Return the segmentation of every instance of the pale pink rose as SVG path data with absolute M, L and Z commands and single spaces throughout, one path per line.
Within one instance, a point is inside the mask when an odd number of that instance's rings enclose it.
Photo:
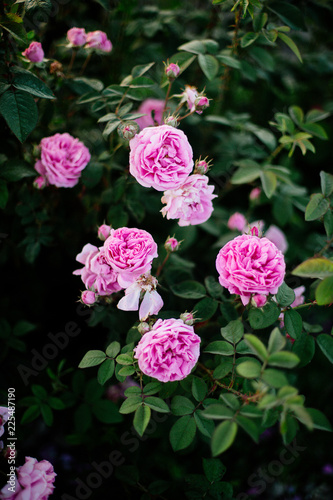
M 299 286 L 301 287 L 297 287 L 293 290 L 295 294 L 295 299 L 291 305 L 290 307 L 296 307 L 303 304 L 305 300 L 305 298 L 303 294 L 305 291 L 305 287 L 303 286 Z M 279 317 L 281 327 L 284 327 L 284 313 L 281 313 Z
M 110 235 L 104 243 L 104 255 L 107 262 L 117 274 L 117 279 L 119 284 L 122 288 L 126 288 L 130 285 L 141 275 L 150 272 L 153 259 L 158 256 L 157 249 L 157 245 L 150 234 L 146 231 L 142 229 L 122 227 L 124 228 L 112 229 Z
M 22 55 L 32 62 L 36 63 L 41 62 L 43 61 L 44 57 L 44 52 L 42 46 L 40 42 L 35 42 L 34 40 L 24 52 L 22 52 Z
M 111 230 L 111 226 L 104 224 L 102 224 L 102 225 L 98 227 L 98 237 L 101 241 L 105 241 L 110 235 Z
M 158 314 L 158 313 L 163 306 L 163 301 L 156 289 L 158 282 L 156 278 L 148 274 L 142 275 L 125 290 L 125 296 L 118 302 L 117 307 L 122 310 L 129 311 L 134 311 L 139 310 L 139 317 L 140 321 L 146 321 L 149 316 Z M 141 299 L 140 309 L 139 307 L 140 299 Z
M 143 101 L 136 112 L 146 115 L 135 120 L 139 126 L 141 131 L 142 130 L 147 127 L 151 126 L 155 126 L 155 121 L 157 124 L 161 124 L 163 115 L 164 104 L 165 104 L 164 100 L 150 98 Z M 154 120 L 152 113 L 154 110 Z
M 183 94 L 185 101 L 187 104 L 190 111 L 190 112 L 194 112 L 195 110 L 195 102 L 198 96 L 198 91 L 196 87 L 195 86 L 185 85 L 185 90 Z
M 54 488 L 53 484 L 55 480 L 56 474 L 51 463 L 47 460 L 43 460 L 39 462 L 34 458 L 30 457 L 25 457 L 25 464 L 17 468 L 17 477 L 15 487 L 14 486 L 15 492 L 9 491 L 10 484 L 8 484 L 0 491 L 0 499 L 21 500 L 47 500 L 53 492 Z
M 86 46 L 84 47 L 89 48 L 94 48 L 100 50 L 104 52 L 110 52 L 112 49 L 112 43 L 107 37 L 106 33 L 98 30 L 91 32 L 87 33 Z
M 134 350 L 135 354 L 134 356 L 138 361 L 139 368 L 145 374 L 162 382 L 166 382 L 185 379 L 188 376 L 198 360 L 200 352 L 200 337 L 195 334 L 192 326 L 186 324 L 180 319 L 172 319 L 163 320 L 158 319 L 150 331 L 143 335 L 143 336 Z
M 254 295 L 251 300 L 252 305 L 255 307 L 259 307 L 259 308 L 263 307 L 266 303 L 267 301 L 267 297 L 264 295 Z
M 161 201 L 167 205 L 161 210 L 163 216 L 165 216 L 169 219 L 179 219 L 178 224 L 182 226 L 201 224 L 209 219 L 213 211 L 213 207 L 212 200 L 217 196 L 212 194 L 214 190 L 214 186 L 208 185 L 209 179 L 206 175 L 193 174 L 189 176 L 183 184 L 179 188 L 165 191 Z
M 180 69 L 178 65 L 174 63 L 169 63 L 165 68 L 165 73 L 169 80 L 173 80 L 179 76 L 180 70 Z
M 283 255 L 277 247 L 268 239 L 249 235 L 240 235 L 227 243 L 220 251 L 216 260 L 216 267 L 219 274 L 219 281 L 222 286 L 228 289 L 231 294 L 239 294 L 243 304 L 246 305 L 249 301 L 252 294 L 261 295 L 276 294 L 283 281 L 285 273 L 285 264 Z
M 78 183 L 82 170 L 86 167 L 89 162 L 91 157 L 88 148 L 76 138 L 67 133 L 57 134 L 42 139 L 40 144 L 41 154 L 41 159 L 37 161 L 34 168 L 46 180 L 48 184 L 54 185 L 58 187 L 73 187 Z
M 97 298 L 95 292 L 87 290 L 81 293 L 81 302 L 86 305 L 89 306 L 95 304 Z
M 88 290 L 96 292 L 100 296 L 106 296 L 118 291 L 122 288 L 117 281 L 117 274 L 106 261 L 104 257 L 104 247 L 98 248 L 90 244 L 86 244 L 83 248 L 81 253 L 76 256 L 77 261 L 84 265 L 84 267 L 73 272 L 74 275 L 80 275 L 83 282 Z
M 130 172 L 143 187 L 152 187 L 158 191 L 163 191 L 169 189 L 176 189 L 184 182 L 192 170 L 193 166 L 193 154 L 192 149 L 184 132 L 168 125 L 164 125 L 156 127 L 148 127 L 144 129 L 130 141 Z
M 172 237 L 168 237 L 164 245 L 165 249 L 169 252 L 174 252 L 178 250 L 180 245 L 180 243 L 176 238 Z
M 69 29 L 67 33 L 67 38 L 72 46 L 78 47 L 83 45 L 86 43 L 87 39 L 87 35 L 84 28 L 80 28 L 74 27 L 70 29 Z
M 286 238 L 284 234 L 277 226 L 271 224 L 265 233 L 265 237 L 274 243 L 281 252 L 284 253 L 286 252 L 288 248 L 288 244 Z
M 227 225 L 229 229 L 233 230 L 237 230 L 240 232 L 244 231 L 247 225 L 247 221 L 244 215 L 238 212 L 236 212 L 232 215 L 231 215 L 228 221 Z
M 9 415 L 8 412 L 8 408 L 6 407 L 0 407 L 0 435 L 1 437 L 4 433 L 4 424 L 7 423 Z
M 252 189 L 249 196 L 250 200 L 256 200 L 260 198 L 261 193 L 261 189 L 258 187 Z

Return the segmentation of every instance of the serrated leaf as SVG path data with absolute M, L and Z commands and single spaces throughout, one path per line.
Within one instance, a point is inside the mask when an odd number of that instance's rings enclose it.
M 146 396 L 155 394 L 161 390 L 163 386 L 162 385 L 160 382 L 156 381 L 154 382 L 148 383 L 143 389 L 143 394 L 146 395 Z
M 312 336 L 305 333 L 302 333 L 295 341 L 292 347 L 292 351 L 300 358 L 300 362 L 299 367 L 303 367 L 311 361 L 314 355 L 315 351 L 315 341 Z
M 78 367 L 81 368 L 85 368 L 99 365 L 100 364 L 106 359 L 106 355 L 103 351 L 97 350 L 90 350 L 85 354 Z
M 234 347 L 229 343 L 225 341 L 215 341 L 211 343 L 204 349 L 204 352 L 206 352 L 214 354 L 218 354 L 224 356 L 230 356 L 234 354 Z
M 241 415 L 236 416 L 236 421 L 249 436 L 257 443 L 258 443 L 259 439 L 259 428 L 255 422 L 249 418 Z
M 236 395 L 229 393 L 222 393 L 220 397 L 230 408 L 236 411 L 240 408 L 240 404 L 238 399 Z
M 177 395 L 173 397 L 171 404 L 171 410 L 174 415 L 179 416 L 187 415 L 192 414 L 195 408 L 195 406 L 191 400 L 186 397 L 179 395 Z
M 227 450 L 233 443 L 236 436 L 238 427 L 236 422 L 230 421 L 225 421 L 218 425 L 214 432 L 211 445 L 212 451 L 213 456 L 217 456 Z
M 151 396 L 153 397 L 146 397 L 144 400 L 145 404 L 149 406 L 152 410 L 163 413 L 169 413 L 170 411 L 169 407 L 168 406 L 163 399 L 157 397 Z
M 99 384 L 104 385 L 106 381 L 108 381 L 113 375 L 115 366 L 115 362 L 114 359 L 106 359 L 101 365 L 98 370 L 97 377 Z
M 206 50 L 206 48 L 203 42 L 199 40 L 194 40 L 189 42 L 188 42 L 178 47 L 178 50 L 192 53 L 197 54 L 205 54 Z
M 236 185 L 243 184 L 251 182 L 255 180 L 260 176 L 261 172 L 260 166 L 256 166 L 252 165 L 253 166 L 249 166 L 246 168 L 239 168 L 233 175 L 231 179 L 231 183 Z
M 170 430 L 170 442 L 172 447 L 174 451 L 178 451 L 187 448 L 191 444 L 194 439 L 196 432 L 196 423 L 193 417 L 189 415 L 186 415 L 177 420 Z
M 318 278 L 323 279 L 328 276 L 333 276 L 333 261 L 325 258 L 312 258 L 305 261 L 295 268 L 292 272 L 294 275 L 306 278 Z
M 240 44 L 242 48 L 248 47 L 250 45 L 254 43 L 257 39 L 260 33 L 248 32 L 241 38 Z
M 122 417 L 119 412 L 117 405 L 111 401 L 103 399 L 104 400 L 99 400 L 95 402 L 92 408 L 93 413 L 98 420 L 103 423 L 110 424 L 114 423 L 118 423 L 122 421 Z
M 323 353 L 332 364 L 333 362 L 333 338 L 331 335 L 325 334 L 320 334 L 317 338 L 317 342 L 320 348 Z
M 150 407 L 144 404 L 143 404 L 139 406 L 135 412 L 133 423 L 135 429 L 137 433 L 142 437 L 149 423 L 151 415 L 151 411 Z
M 322 192 L 324 196 L 330 196 L 333 192 L 333 175 L 323 171 L 320 172 L 321 186 Z
M 263 189 L 268 199 L 269 198 L 270 199 L 273 195 L 276 189 L 277 185 L 277 178 L 276 174 L 268 170 L 260 172 L 260 176 L 261 180 Z
M 320 283 L 316 289 L 315 294 L 316 300 L 318 305 L 324 305 L 331 304 L 333 301 L 333 276 L 331 276 L 326 278 Z
M 301 335 L 303 326 L 302 319 L 302 318 L 298 312 L 292 309 L 288 309 L 284 314 L 284 322 L 287 333 L 293 338 L 296 339 Z
M 326 213 L 329 208 L 330 204 L 328 200 L 320 193 L 315 194 L 311 195 L 310 200 L 306 208 L 305 215 L 305 220 L 310 221 L 318 219 Z
M 193 307 L 193 312 L 195 312 L 195 317 L 202 321 L 206 321 L 210 319 L 215 313 L 218 307 L 218 302 L 215 300 L 209 297 L 205 297 Z
M 208 390 L 206 382 L 202 379 L 198 377 L 193 377 L 192 382 L 192 393 L 194 398 L 199 402 L 203 401 L 207 394 Z
M 56 99 L 53 93 L 46 84 L 32 73 L 31 72 L 18 67 L 14 67 L 10 69 L 13 74 L 13 80 L 12 85 L 16 88 L 38 97 L 48 99 Z
M 286 338 L 283 336 L 278 328 L 274 328 L 271 333 L 269 338 L 268 345 L 268 351 L 270 354 L 282 350 L 286 343 Z
M 251 360 L 245 361 L 236 366 L 236 370 L 238 374 L 245 378 L 250 378 L 248 379 L 257 378 L 260 376 L 262 365 L 255 359 Z
M 285 282 L 283 282 L 281 286 L 280 286 L 276 295 L 275 298 L 278 304 L 283 307 L 286 307 L 292 304 L 295 300 L 295 293 L 291 288 L 287 286 Z
M 36 170 L 32 169 L 27 163 L 22 160 L 10 160 L 1 165 L 0 170 L 0 177 L 4 178 L 7 182 L 13 182 L 18 181 L 26 177 L 36 176 Z
M 126 399 L 122 404 L 119 410 L 120 414 L 128 414 L 134 412 L 139 406 L 142 402 L 142 398 L 138 396 L 131 396 Z
M 227 66 L 231 67 L 235 69 L 240 69 L 241 67 L 239 60 L 231 56 L 220 54 L 215 57 L 221 62 L 221 63 Z
M 3 93 L 0 97 L 0 111 L 7 123 L 9 127 L 19 140 L 20 142 L 24 142 L 25 140 L 35 127 L 37 125 L 38 117 L 37 107 L 33 97 L 25 92 L 19 90 L 17 91 L 10 89 Z
M 211 438 L 212 435 L 214 431 L 215 426 L 214 425 L 214 421 L 205 419 L 202 415 L 202 411 L 201 410 L 197 410 L 194 414 L 194 418 L 197 425 L 198 430 L 205 436 L 209 438 Z
M 201 413 L 204 418 L 216 420 L 232 419 L 234 415 L 234 411 L 222 404 L 211 404 Z
M 244 332 L 244 328 L 243 324 L 241 320 L 233 320 L 235 321 L 230 321 L 226 326 L 221 328 L 221 334 L 225 339 L 226 340 L 233 343 L 233 344 L 237 344 L 241 339 L 243 336 Z
M 332 432 L 332 427 L 326 416 L 320 411 L 317 409 L 311 408 L 307 408 L 307 411 L 311 418 L 313 422 L 313 426 L 314 428 L 330 432 Z
M 283 368 L 293 368 L 298 365 L 300 360 L 297 355 L 291 352 L 285 351 L 282 351 L 271 354 L 268 359 L 268 364 L 272 366 L 277 366 Z
M 244 334 L 244 339 L 247 345 L 250 347 L 254 354 L 255 354 L 263 361 L 267 360 L 268 356 L 268 353 L 266 348 L 264 344 L 255 335 L 251 334 Z
M 209 81 L 213 80 L 217 74 L 219 69 L 219 64 L 217 59 L 213 56 L 209 54 L 199 54 L 198 57 L 198 62 L 201 69 Z
M 280 388 L 286 385 L 288 385 L 288 381 L 285 375 L 281 372 L 277 370 L 268 368 L 263 372 L 262 376 L 262 380 L 269 385 L 275 388 Z
M 115 358 L 118 354 L 120 351 L 120 347 L 121 349 L 120 343 L 116 341 L 112 341 L 114 342 L 110 343 L 106 350 L 106 354 L 108 357 Z
M 280 310 L 277 305 L 273 302 L 269 302 L 262 308 L 251 308 L 249 311 L 249 320 L 250 324 L 253 329 L 262 329 L 267 327 L 274 323 L 278 318 L 280 314 Z
M 206 292 L 205 287 L 198 282 L 187 280 L 189 281 L 184 281 L 178 284 L 173 285 L 170 287 L 172 291 L 175 295 L 183 298 L 192 299 L 196 299 L 201 298 L 206 296 Z

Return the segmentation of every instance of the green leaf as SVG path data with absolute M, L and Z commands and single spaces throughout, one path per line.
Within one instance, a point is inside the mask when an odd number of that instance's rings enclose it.
M 302 58 L 298 48 L 292 39 L 283 33 L 279 32 L 278 35 L 279 38 L 292 50 L 302 64 Z
M 327 236 L 330 239 L 333 235 L 333 213 L 332 211 L 328 211 L 324 216 L 324 225 Z
M 19 140 L 20 142 L 24 142 L 25 140 L 37 124 L 38 118 L 37 106 L 36 105 L 33 97 L 25 92 L 9 89 L 0 96 L 0 111 L 7 123 L 9 127 Z
M 299 367 L 302 367 L 308 364 L 312 359 L 314 355 L 315 351 L 315 343 L 314 339 L 310 334 L 302 333 L 295 341 L 292 347 L 292 351 L 300 358 L 300 362 Z
M 53 413 L 51 407 L 46 404 L 42 403 L 40 409 L 41 409 L 41 413 L 44 421 L 47 426 L 52 426 L 53 420 Z
M 203 466 L 204 472 L 207 478 L 210 483 L 221 481 L 226 471 L 226 468 L 219 459 L 209 459 L 203 458 Z
M 118 423 L 122 421 L 122 417 L 119 412 L 117 405 L 111 401 L 107 400 L 99 400 L 95 402 L 92 408 L 93 413 L 98 420 L 103 423 L 110 424 L 114 423 Z
M 197 377 L 193 377 L 192 382 L 192 392 L 193 396 L 196 400 L 196 401 L 200 402 L 204 400 L 207 394 L 208 390 L 206 382 L 201 378 Z
M 195 313 L 195 317 L 199 319 L 201 321 L 206 321 L 212 317 L 215 313 L 217 309 L 218 305 L 217 301 L 209 297 L 205 297 L 199 302 L 194 306 L 193 310 Z
M 318 219 L 324 215 L 328 210 L 330 205 L 328 200 L 320 193 L 317 193 L 310 196 L 310 200 L 306 208 L 305 215 L 305 220 L 310 221 Z
M 323 140 L 327 140 L 328 136 L 324 128 L 320 125 L 316 123 L 304 123 L 301 128 L 312 135 L 313 136 L 317 137 Z
M 81 368 L 85 368 L 99 365 L 100 364 L 106 359 L 106 355 L 103 351 L 97 350 L 90 350 L 85 354 L 78 367 Z
M 280 286 L 276 295 L 275 298 L 277 302 L 280 306 L 285 307 L 291 305 L 295 300 L 295 295 L 294 291 L 283 282 L 281 286 Z
M 277 178 L 276 174 L 270 171 L 266 170 L 261 172 L 260 175 L 261 180 L 263 189 L 268 199 L 269 198 L 270 199 L 273 195 L 276 189 L 277 185 Z
M 191 444 L 194 439 L 196 432 L 196 423 L 193 417 L 186 415 L 177 420 L 170 430 L 170 442 L 172 447 L 174 451 L 178 451 L 187 448 Z
M 320 348 L 324 354 L 331 363 L 333 363 L 333 338 L 331 335 L 325 334 L 320 334 L 317 338 L 317 342 Z
M 136 409 L 133 422 L 134 427 L 137 433 L 142 437 L 149 423 L 151 416 L 151 411 L 150 407 L 144 404 L 142 404 Z
M 197 410 L 194 414 L 194 418 L 197 425 L 198 430 L 205 436 L 209 438 L 211 438 L 215 428 L 214 423 L 213 421 L 205 419 L 202 415 L 202 411 L 201 410 Z
M 40 414 L 41 411 L 39 405 L 33 405 L 28 408 L 27 409 L 24 413 L 21 420 L 21 424 L 26 424 L 31 422 L 37 418 Z
M 232 359 L 228 358 L 222 358 L 222 360 L 220 363 L 215 369 L 213 373 L 213 377 L 216 379 L 221 379 L 225 377 L 232 369 L 233 363 Z
M 250 347 L 254 354 L 255 354 L 263 361 L 267 360 L 268 356 L 268 354 L 267 350 L 265 346 L 255 335 L 251 334 L 245 334 L 244 337 L 246 344 Z
M 248 32 L 241 38 L 240 44 L 242 48 L 248 47 L 250 45 L 254 43 L 257 39 L 260 33 Z
M 113 375 L 115 367 L 115 363 L 114 359 L 106 359 L 101 365 L 98 370 L 97 377 L 99 384 L 104 385 L 106 381 L 110 379 Z
M 55 96 L 46 84 L 32 73 L 31 72 L 18 67 L 13 67 L 10 71 L 14 74 L 12 85 L 16 88 L 38 97 L 48 99 L 55 99 Z
M 106 354 L 108 357 L 115 358 L 120 351 L 121 345 L 120 347 L 120 343 L 116 341 L 114 341 L 107 347 L 106 351 Z
M 197 54 L 205 54 L 206 50 L 206 48 L 203 42 L 199 40 L 194 40 L 189 42 L 188 42 L 178 47 L 178 50 L 192 53 Z
M 155 394 L 161 390 L 163 386 L 162 385 L 160 382 L 156 381 L 149 383 L 144 387 L 143 392 L 146 396 Z
M 170 411 L 169 407 L 168 406 L 163 399 L 157 397 L 151 396 L 153 397 L 147 397 L 144 399 L 144 403 L 152 409 L 152 410 L 163 413 L 169 413 Z
M 42 400 L 46 399 L 47 397 L 47 392 L 45 388 L 39 385 L 35 384 L 33 384 L 31 388 L 33 394 Z
M 129 366 L 124 366 L 118 371 L 119 375 L 127 377 L 133 375 L 135 373 L 135 369 L 133 365 Z
M 48 402 L 51 408 L 58 410 L 62 410 L 66 408 L 66 406 L 61 399 L 60 399 L 56 397 L 50 397 L 48 400 Z
M 262 329 L 267 327 L 274 323 L 278 318 L 280 314 L 280 310 L 277 305 L 273 302 L 269 302 L 262 308 L 251 308 L 249 311 L 249 316 L 248 316 L 250 324 L 253 329 Z
M 14 181 L 18 181 L 26 177 L 37 176 L 36 170 L 31 168 L 28 164 L 22 160 L 14 160 L 16 159 L 8 161 L 1 165 L 0 170 L 0 177 L 4 178 L 8 182 Z
M 267 22 L 268 18 L 268 17 L 267 13 L 265 13 L 261 12 L 256 15 L 253 20 L 253 27 L 256 32 L 261 31 L 264 27 Z
M 227 450 L 233 443 L 237 433 L 238 428 L 236 422 L 230 421 L 225 421 L 218 425 L 213 434 L 212 439 L 211 448 L 212 446 L 212 452 L 213 456 L 217 456 Z
M 0 179 L 0 208 L 3 209 L 6 207 L 8 201 L 9 195 L 7 184 L 4 180 Z
M 231 183 L 237 185 L 242 184 L 249 183 L 255 180 L 260 176 L 261 172 L 261 170 L 259 166 L 254 165 L 250 165 L 246 168 L 239 168 L 233 175 L 231 179 Z
M 238 398 L 234 394 L 228 393 L 222 393 L 220 396 L 223 401 L 231 408 L 236 411 L 239 409 L 240 405 Z
M 282 1 L 278 1 L 271 4 L 268 9 L 275 13 L 281 20 L 291 28 L 295 30 L 307 30 L 304 23 L 302 11 L 296 6 L 289 2 Z
M 52 4 L 51 0 L 25 0 L 25 8 L 28 14 L 35 10 L 43 10 L 47 13 L 49 13 L 50 12 L 52 8 Z
M 281 372 L 277 370 L 268 368 L 263 372 L 262 376 L 262 380 L 269 385 L 275 388 L 280 388 L 286 385 L 288 385 L 288 381 L 285 375 Z
M 231 56 L 220 54 L 215 57 L 221 62 L 221 63 L 227 66 L 231 67 L 235 69 L 240 69 L 241 67 L 239 60 Z
M 118 364 L 125 365 L 125 366 L 134 364 L 133 363 L 133 351 L 130 355 L 130 353 L 121 354 L 117 356 L 116 360 Z
M 192 414 L 195 408 L 195 406 L 191 400 L 185 397 L 180 395 L 177 395 L 173 397 L 171 404 L 171 410 L 174 415 L 179 416 Z
M 316 299 L 318 305 L 324 305 L 331 304 L 333 301 L 333 276 L 331 276 L 326 278 L 320 283 L 316 289 L 315 293 Z
M 6 13 L 8 14 L 6 15 L 8 20 L 1 18 L 0 23 L 0 27 L 1 27 L 7 31 L 19 42 L 25 45 L 28 43 L 27 38 L 27 34 L 25 29 L 22 23 L 19 23 L 14 20 L 10 20 L 10 14 Z
M 201 413 L 204 418 L 216 420 L 232 419 L 234 415 L 234 411 L 227 407 L 227 406 L 220 404 L 211 404 Z
M 287 333 L 294 339 L 296 339 L 301 335 L 303 326 L 302 319 L 302 318 L 298 312 L 292 309 L 288 309 L 284 314 L 284 322 Z
M 154 66 L 155 62 L 151 62 L 151 63 L 140 65 L 133 67 L 131 74 L 133 78 L 141 77 L 142 76 L 147 72 Z
M 332 427 L 326 416 L 320 411 L 316 409 L 312 408 L 307 408 L 307 412 L 308 412 L 313 422 L 313 426 L 314 428 L 330 432 L 332 432 Z
M 323 171 L 321 171 L 320 174 L 321 182 L 321 186 L 322 192 L 324 196 L 330 196 L 333 192 L 333 175 Z
M 238 343 L 241 339 L 243 336 L 244 332 L 244 328 L 243 324 L 241 320 L 234 320 L 229 322 L 226 326 L 221 328 L 221 335 L 228 341 L 234 344 Z
M 237 425 L 238 423 L 246 433 L 257 443 L 259 442 L 259 428 L 255 422 L 249 418 L 241 415 L 237 415 L 236 419 Z
M 333 263 L 331 260 L 321 257 L 323 258 L 312 258 L 305 261 L 295 268 L 292 272 L 294 275 L 306 278 L 318 278 L 322 279 L 329 276 L 333 276 Z
M 272 331 L 269 338 L 268 345 L 268 351 L 270 354 L 282 350 L 286 343 L 286 341 L 285 337 L 281 334 L 280 330 L 276 327 Z
M 299 364 L 300 360 L 297 355 L 291 352 L 285 351 L 282 351 L 271 354 L 268 359 L 268 364 L 274 366 L 276 366 L 284 368 L 293 368 L 297 365 Z
M 178 284 L 173 285 L 170 287 L 172 291 L 175 295 L 183 298 L 192 299 L 198 299 L 206 296 L 206 291 L 204 286 L 198 282 L 187 280 L 189 281 L 184 281 Z
M 245 378 L 257 378 L 260 376 L 261 370 L 261 364 L 255 359 L 251 360 L 245 361 L 236 366 L 236 370 L 238 374 Z
M 234 348 L 232 345 L 225 341 L 215 341 L 211 343 L 204 349 L 204 352 L 212 353 L 213 354 L 217 354 L 225 356 L 230 356 L 234 354 Z
M 139 406 L 142 402 L 142 398 L 138 396 L 131 396 L 126 399 L 122 404 L 119 410 L 120 414 L 128 414 L 134 412 Z
M 221 286 L 216 279 L 212 276 L 207 276 L 205 279 L 205 284 L 207 291 L 211 296 L 212 297 L 216 299 L 220 299 L 222 295 L 223 291 L 223 290 Z
M 210 81 L 214 79 L 218 72 L 219 68 L 219 64 L 217 59 L 213 56 L 209 54 L 199 54 L 198 58 L 198 62 L 201 69 L 207 78 Z

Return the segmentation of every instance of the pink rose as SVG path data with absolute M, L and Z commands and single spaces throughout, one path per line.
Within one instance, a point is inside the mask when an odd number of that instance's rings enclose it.
M 78 28 L 74 27 L 70 29 L 69 29 L 67 33 L 67 38 L 72 46 L 76 46 L 77 47 L 81 46 L 85 44 L 87 40 L 87 35 L 84 28 Z
M 146 231 L 141 229 L 124 227 L 114 230 L 113 228 L 110 235 L 104 243 L 104 255 L 106 261 L 117 274 L 117 279 L 119 284 L 122 288 L 126 288 L 130 285 L 142 274 L 149 273 L 152 265 L 152 260 L 158 256 L 157 249 L 157 245 L 150 234 Z
M 274 243 L 281 252 L 284 253 L 286 252 L 288 248 L 288 244 L 286 238 L 284 234 L 277 226 L 271 224 L 265 233 L 265 237 Z
M 193 166 L 193 152 L 186 136 L 182 131 L 167 125 L 155 127 L 148 127 L 144 129 L 130 141 L 130 172 L 143 187 L 152 187 L 158 191 L 178 188 L 186 179 L 192 170 Z
M 168 237 L 164 245 L 165 249 L 169 252 L 174 252 L 178 250 L 181 242 L 179 242 L 176 238 L 172 237 Z
M 198 360 L 200 352 L 200 337 L 195 334 L 192 326 L 186 324 L 180 319 L 172 319 L 163 320 L 158 319 L 150 331 L 143 335 L 137 346 L 134 350 L 135 354 L 134 356 L 138 361 L 139 368 L 145 374 L 162 382 L 181 380 L 188 376 Z
M 158 313 L 163 306 L 163 300 L 156 290 L 158 282 L 156 278 L 148 274 L 141 275 L 141 276 L 128 287 L 125 291 L 125 296 L 118 302 L 117 306 L 120 310 L 131 311 L 139 310 L 139 317 L 140 321 L 146 321 L 149 316 L 158 314 Z M 140 309 L 139 307 L 140 299 L 141 299 Z
M 268 239 L 249 235 L 241 235 L 228 242 L 220 251 L 216 260 L 216 267 L 219 274 L 219 281 L 222 286 L 228 289 L 231 294 L 239 294 L 243 304 L 246 305 L 249 301 L 252 294 L 261 295 L 276 294 L 283 281 L 285 273 L 285 264 L 283 255 L 277 247 Z
M 195 86 L 185 85 L 185 90 L 183 94 L 185 101 L 187 104 L 190 111 L 190 112 L 194 112 L 195 110 L 195 102 L 198 96 L 198 92 L 196 87 Z
M 41 154 L 41 159 L 37 161 L 34 168 L 46 180 L 48 184 L 54 185 L 58 187 L 74 187 L 78 182 L 82 171 L 89 162 L 91 157 L 88 148 L 76 138 L 67 133 L 57 134 L 42 139 L 40 144 Z
M 244 231 L 244 230 L 247 225 L 247 221 L 243 214 L 236 212 L 229 218 L 227 225 L 229 229 L 233 230 L 237 230 L 240 232 Z
M 98 30 L 91 32 L 87 33 L 86 46 L 86 48 L 94 48 L 100 50 L 104 52 L 110 52 L 112 49 L 112 43 L 107 37 L 106 33 Z
M 89 306 L 95 304 L 97 298 L 95 292 L 87 290 L 81 293 L 81 302 L 86 305 Z
M 200 160 L 196 160 L 195 165 L 194 173 L 203 175 L 207 173 L 209 171 L 210 167 L 211 160 L 207 162 L 205 157 L 205 159 L 204 160 L 198 159 Z
M 212 200 L 217 196 L 212 194 L 214 190 L 214 186 L 208 185 L 209 179 L 204 175 L 194 174 L 189 176 L 183 184 L 176 189 L 165 191 L 161 201 L 167 205 L 161 210 L 163 216 L 165 216 L 169 219 L 179 219 L 178 224 L 182 226 L 201 224 L 209 219 L 213 211 L 213 207 Z
M 86 244 L 83 248 L 81 253 L 76 256 L 77 261 L 84 265 L 84 267 L 73 272 L 74 275 L 80 275 L 83 282 L 88 290 L 95 291 L 100 296 L 106 296 L 118 291 L 122 288 L 117 281 L 117 274 L 106 261 L 104 257 L 104 248 L 98 248 L 90 244 Z
M 149 126 L 155 126 L 155 120 L 159 124 L 161 124 L 163 115 L 164 104 L 164 100 L 156 99 L 151 99 L 151 98 L 143 101 L 136 112 L 144 114 L 146 115 L 142 117 L 135 120 L 139 126 L 141 130 Z M 152 114 L 152 113 L 154 110 L 154 120 Z
M 25 464 L 17 468 L 17 475 L 15 487 L 14 486 L 15 492 L 9 491 L 10 484 L 8 484 L 0 491 L 0 499 L 21 500 L 47 500 L 53 492 L 54 488 L 55 473 L 52 465 L 49 461 L 45 460 L 38 462 L 35 458 L 29 457 L 25 457 Z
M 104 224 L 102 224 L 102 225 L 98 227 L 98 237 L 101 241 L 105 241 L 110 235 L 111 230 L 111 226 Z
M 195 109 L 197 114 L 202 114 L 203 110 L 209 107 L 209 100 L 206 96 L 200 95 L 196 98 L 195 103 Z
M 45 177 L 41 176 L 39 176 L 34 180 L 33 185 L 36 189 L 40 189 L 40 190 L 47 186 L 47 181 Z
M 259 307 L 259 308 L 263 307 L 266 303 L 267 301 L 267 297 L 264 295 L 254 295 L 251 300 L 252 305 L 255 307 Z
M 35 42 L 34 40 L 24 52 L 22 52 L 22 55 L 32 62 L 36 63 L 41 62 L 43 61 L 44 57 L 44 52 L 42 48 L 42 46 L 40 42 Z

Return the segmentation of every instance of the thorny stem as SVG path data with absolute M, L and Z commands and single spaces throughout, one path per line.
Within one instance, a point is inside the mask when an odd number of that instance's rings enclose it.
M 162 116 L 162 120 L 164 117 L 164 115 L 166 111 L 169 97 L 171 89 L 172 83 L 172 81 L 170 81 L 168 87 L 165 99 L 163 111 Z

